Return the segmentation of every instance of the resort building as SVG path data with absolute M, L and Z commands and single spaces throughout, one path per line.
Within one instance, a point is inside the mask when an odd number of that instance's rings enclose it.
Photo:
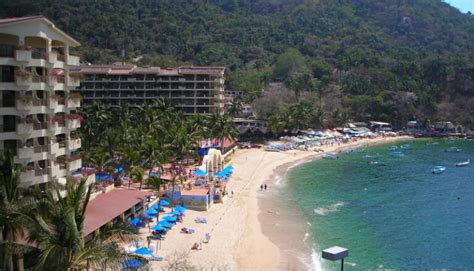
M 185 115 L 204 114 L 211 114 L 215 109 L 222 110 L 224 105 L 224 67 L 185 67 L 171 68 L 149 67 L 139 67 L 132 65 L 90 65 L 78 67 L 77 72 L 83 76 L 79 90 L 83 97 L 84 106 L 91 105 L 95 101 L 100 101 L 109 106 L 119 106 L 123 104 L 134 105 L 141 105 L 147 102 L 151 103 L 159 97 L 168 99 L 172 106 L 181 110 Z
M 79 57 L 70 54 L 69 48 L 79 46 L 78 42 L 60 30 L 49 20 L 41 16 L 0 19 L 0 152 L 9 151 L 14 155 L 14 162 L 21 166 L 21 181 L 23 186 L 38 186 L 42 189 L 46 189 L 49 181 L 54 178 L 61 183 L 65 178 L 81 167 L 81 159 L 77 152 L 81 145 L 81 141 L 75 131 L 80 127 L 80 117 L 76 112 L 81 103 L 78 93 L 70 92 L 80 85 L 78 77 L 70 73 L 71 68 L 79 65 Z

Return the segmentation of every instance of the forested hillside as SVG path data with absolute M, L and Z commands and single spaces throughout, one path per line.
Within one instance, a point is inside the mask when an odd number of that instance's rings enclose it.
M 262 96 L 260 91 L 271 80 L 280 80 L 297 95 L 293 102 L 285 104 L 275 112 L 260 112 L 263 117 L 285 117 L 296 102 L 319 116 L 317 121 L 309 119 L 306 125 L 337 122 L 335 115 L 343 113 L 356 120 L 376 119 L 392 121 L 400 127 L 409 119 L 432 120 L 448 119 L 474 127 L 474 16 L 463 13 L 438 0 L 263 0 L 134 0 L 65 0 L 61 1 L 43 0 L 17 0 L 0 2 L 0 17 L 10 17 L 43 14 L 82 43 L 81 51 L 86 61 L 93 63 L 109 63 L 120 59 L 120 52 L 125 48 L 128 61 L 137 56 L 145 56 L 137 63 L 170 66 L 186 63 L 198 65 L 222 65 L 227 67 L 228 87 L 247 91 L 252 99 Z M 264 104 L 261 98 L 256 101 Z

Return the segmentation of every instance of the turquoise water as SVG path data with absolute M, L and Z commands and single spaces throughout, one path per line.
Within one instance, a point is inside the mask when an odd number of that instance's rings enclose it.
M 304 164 L 289 171 L 287 177 L 289 181 L 286 190 L 301 209 L 310 224 L 312 246 L 318 255 L 322 249 L 336 245 L 348 248 L 350 252 L 345 264 L 345 270 L 391 269 L 404 270 L 430 270 L 434 269 L 469 270 L 474 269 L 474 164 L 464 167 L 455 168 L 455 163 L 469 159 L 474 162 L 474 142 L 459 140 L 452 141 L 444 140 L 417 140 L 413 142 L 410 150 L 401 150 L 405 155 L 401 157 L 390 156 L 389 144 L 369 148 L 364 151 L 347 154 L 340 154 L 338 160 L 319 160 Z M 322 266 L 323 270 L 339 270 L 341 263 L 334 263 L 314 257 Z M 430 172 L 435 165 L 447 166 L 447 170 L 443 174 L 435 175 Z M 460 147 L 462 152 L 444 152 L 449 147 Z M 369 161 L 376 161 L 385 165 L 370 165 Z

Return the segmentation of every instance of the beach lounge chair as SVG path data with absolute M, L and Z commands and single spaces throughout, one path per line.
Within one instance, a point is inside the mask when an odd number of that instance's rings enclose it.
M 195 220 L 196 223 L 207 223 L 207 219 L 205 218 L 203 218 L 197 217 Z

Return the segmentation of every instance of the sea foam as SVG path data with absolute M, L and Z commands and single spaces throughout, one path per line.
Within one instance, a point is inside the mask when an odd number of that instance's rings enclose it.
M 319 215 L 324 216 L 330 213 L 337 212 L 340 208 L 341 207 L 345 205 L 345 203 L 343 202 L 337 202 L 337 203 L 324 207 L 322 207 L 314 209 L 314 212 Z

